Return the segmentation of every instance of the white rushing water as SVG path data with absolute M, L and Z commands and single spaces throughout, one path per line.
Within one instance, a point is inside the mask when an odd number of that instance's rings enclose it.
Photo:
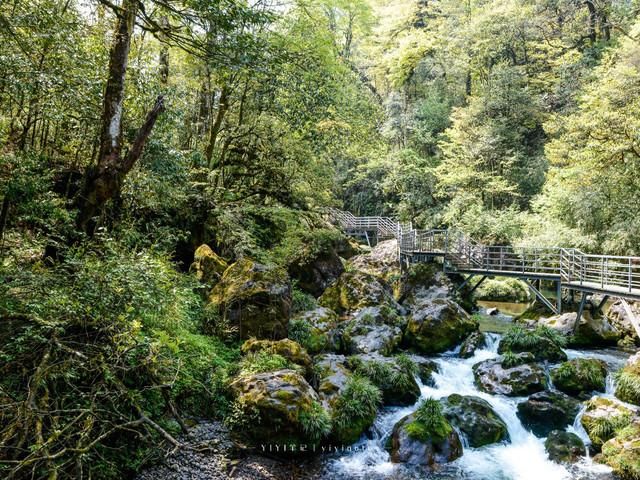
M 453 355 L 446 355 L 435 359 L 440 371 L 434 374 L 434 387 L 421 385 L 421 400 L 428 397 L 441 398 L 451 394 L 472 395 L 485 399 L 507 425 L 510 441 L 477 448 L 470 448 L 464 445 L 464 455 L 454 462 L 443 466 L 436 474 L 423 470 L 413 475 L 405 471 L 401 474 L 398 470 L 404 468 L 391 462 L 385 444 L 396 422 L 416 409 L 417 405 L 403 408 L 387 409 L 377 419 L 374 426 L 373 438 L 362 440 L 352 452 L 346 453 L 334 461 L 332 467 L 337 477 L 358 478 L 429 478 L 448 479 L 463 478 L 473 480 L 530 480 L 601 479 L 611 478 L 608 468 L 595 464 L 588 457 L 569 469 L 548 460 L 544 445 L 544 439 L 538 438 L 524 428 L 516 414 L 516 406 L 526 397 L 509 397 L 484 393 L 475 386 L 472 366 L 478 362 L 497 357 L 498 335 L 488 334 L 488 346 L 477 351 L 471 359 L 460 359 Z M 584 440 L 589 441 L 579 421 L 582 411 L 573 426 L 567 427 Z M 606 356 L 606 362 L 617 364 L 617 359 L 604 353 L 584 356 Z M 582 352 L 568 351 L 570 358 L 582 356 Z M 612 385 L 608 385 L 608 393 L 612 392 Z

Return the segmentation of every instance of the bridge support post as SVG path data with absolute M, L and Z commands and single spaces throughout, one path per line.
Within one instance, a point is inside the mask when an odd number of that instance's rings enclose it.
M 577 314 L 573 332 L 574 334 L 578 331 L 579 326 L 586 302 L 590 294 L 586 292 L 582 292 L 582 295 Z
M 557 314 L 561 314 L 562 308 L 562 285 L 560 280 L 557 281 L 556 292 L 557 297 L 556 300 L 556 304 Z
M 540 300 L 546 307 L 550 309 L 553 313 L 558 314 L 560 313 L 557 308 L 557 306 L 555 306 L 528 280 L 524 278 L 524 280 L 531 291 L 535 294 L 536 298 Z
M 597 306 L 594 312 L 595 313 L 599 312 L 603 313 L 602 310 L 602 309 L 609 298 L 609 295 L 604 295 L 601 301 Z

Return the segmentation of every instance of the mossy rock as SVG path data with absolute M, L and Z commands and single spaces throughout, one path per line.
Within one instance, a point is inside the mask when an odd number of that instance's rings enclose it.
M 403 344 L 407 347 L 418 352 L 426 354 L 432 354 L 444 352 L 456 346 L 470 334 L 478 329 L 479 323 L 454 302 L 444 299 L 436 299 L 431 301 L 423 302 L 415 307 L 410 316 L 404 333 Z
M 530 300 L 531 296 L 529 289 L 523 281 L 513 278 L 495 278 L 485 280 L 473 293 L 474 300 L 484 300 L 510 302 L 526 302 Z
M 236 396 L 237 416 L 247 416 L 247 421 L 243 422 L 236 418 L 230 424 L 237 434 L 255 442 L 275 444 L 286 444 L 313 443 L 319 439 L 315 436 L 310 436 L 309 429 L 305 427 L 306 417 L 317 411 L 320 404 L 318 395 L 300 374 L 292 370 L 284 370 L 262 373 L 247 376 L 241 376 L 230 383 L 230 390 Z M 323 409 L 318 413 L 326 420 L 327 435 L 329 426 L 329 416 Z
M 554 362 L 567 360 L 567 356 L 560 346 L 550 339 L 543 336 L 535 335 L 532 330 L 528 335 L 535 336 L 535 341 L 527 344 L 522 344 L 511 340 L 507 334 L 501 339 L 498 349 L 498 353 L 503 353 L 507 352 L 520 353 L 528 352 L 532 353 L 537 361 L 549 361 Z
M 260 340 L 253 338 L 244 342 L 240 349 L 243 354 L 262 352 L 267 352 L 277 354 L 285 358 L 293 363 L 301 366 L 306 369 L 310 369 L 312 362 L 311 358 L 304 348 L 296 342 L 290 339 L 272 340 Z
M 500 359 L 493 359 L 484 361 L 474 365 L 473 369 L 476 385 L 483 391 L 494 394 L 500 394 L 510 396 L 520 396 L 532 394 L 546 389 L 547 383 L 545 372 L 546 371 L 534 362 L 534 357 L 529 353 L 516 354 L 525 363 L 516 362 L 515 366 L 507 367 L 503 366 Z
M 259 264 L 247 258 L 243 258 L 230 266 L 224 273 L 221 279 L 213 288 L 209 296 L 210 303 L 219 309 L 219 313 L 232 325 L 237 328 L 241 339 L 245 339 L 253 337 L 260 339 L 276 339 L 285 338 L 287 334 L 291 308 L 291 287 L 287 272 L 282 269 Z
M 606 386 L 607 366 L 604 361 L 597 359 L 583 359 L 573 359 L 563 363 L 551 371 L 551 378 L 555 387 L 559 390 L 570 395 L 582 397 L 590 397 L 593 391 L 604 391 Z
M 611 439 L 606 442 L 602 447 L 602 453 L 596 459 L 610 466 L 618 477 L 623 480 L 640 480 L 640 420 L 637 420 L 623 428 Z
M 204 283 L 211 285 L 215 284 L 221 277 L 228 267 L 227 262 L 216 254 L 208 245 L 204 244 L 197 248 L 194 254 L 194 261 L 191 266 L 191 270 L 195 272 L 197 279 Z
M 594 397 L 586 403 L 587 407 L 581 418 L 581 423 L 588 435 L 594 446 L 598 448 L 604 443 L 614 437 L 618 431 L 630 424 L 638 412 L 630 408 L 618 401 L 613 399 L 602 397 Z
M 345 353 L 354 354 L 365 354 L 378 352 L 384 355 L 391 355 L 398 347 L 402 340 L 402 327 L 404 323 L 404 318 L 398 315 L 397 311 L 387 305 L 381 307 L 375 306 L 366 307 L 356 312 L 351 319 L 342 323 L 340 328 L 335 334 L 340 337 L 341 348 Z
M 377 306 L 386 304 L 398 309 L 397 303 L 386 287 L 373 275 L 368 273 L 357 271 L 347 271 L 340 276 L 332 285 L 328 287 L 318 300 L 320 305 L 331 309 L 339 314 L 355 311 L 370 306 Z
M 451 462 L 462 456 L 463 451 L 461 442 L 455 429 L 450 427 L 443 435 L 434 435 L 417 419 L 414 413 L 403 418 L 394 426 L 389 443 L 390 454 L 392 462 L 410 465 L 420 465 L 432 467 Z
M 547 391 L 542 391 L 532 395 L 525 401 L 518 404 L 517 409 L 517 414 L 524 426 L 538 436 L 543 437 L 547 436 L 552 430 L 563 429 L 574 422 L 575 418 L 580 411 L 581 405 L 579 401 L 561 392 Z
M 321 399 L 323 404 L 328 410 L 332 410 L 338 397 L 345 387 L 352 376 L 352 372 L 346 365 L 347 359 L 344 355 L 332 354 L 328 353 L 319 355 L 314 358 L 314 368 L 315 382 L 317 385 L 317 391 Z
M 640 405 L 640 353 L 637 353 L 628 359 L 627 363 L 620 371 L 616 373 L 616 397 L 623 401 L 637 405 Z
M 549 459 L 557 463 L 574 463 L 586 454 L 585 446 L 582 440 L 576 434 L 560 430 L 553 430 L 548 435 L 545 441 L 545 448 L 548 454 Z
M 454 394 L 441 400 L 444 415 L 453 427 L 457 428 L 466 438 L 470 447 L 475 448 L 490 444 L 508 440 L 509 436 L 506 424 L 495 412 L 487 401 L 479 397 Z
M 376 352 L 372 354 L 356 355 L 348 358 L 347 365 L 353 372 L 367 378 L 382 391 L 384 404 L 391 406 L 402 406 L 413 405 L 420 396 L 420 388 L 414 377 L 420 369 L 408 356 L 385 357 Z
M 312 310 L 301 313 L 291 320 L 289 326 L 289 338 L 299 342 L 312 355 L 324 352 L 336 352 L 340 349 L 339 337 L 336 331 L 339 319 L 336 313 L 325 307 L 319 307 Z

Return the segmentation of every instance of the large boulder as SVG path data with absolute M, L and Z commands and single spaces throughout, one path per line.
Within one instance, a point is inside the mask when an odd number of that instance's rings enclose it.
M 640 352 L 628 358 L 626 365 L 621 370 L 616 373 L 616 396 L 623 401 L 637 405 L 640 405 Z
M 614 438 L 607 441 L 602 447 L 602 454 L 596 459 L 610 466 L 618 477 L 623 480 L 636 480 L 640 479 L 640 420 L 636 420 L 631 424 L 619 431 Z
M 191 270 L 195 272 L 197 279 L 204 283 L 211 285 L 215 284 L 221 277 L 228 266 L 227 262 L 216 254 L 208 245 L 204 244 L 197 248 L 194 254 L 194 261 L 191 266 Z
M 597 359 L 588 359 L 578 358 L 564 362 L 551 371 L 551 378 L 554 386 L 559 390 L 570 395 L 586 398 L 590 398 L 593 391 L 605 391 L 607 372 L 607 366 L 604 361 Z
M 450 279 L 442 270 L 442 266 L 435 263 L 420 263 L 412 265 L 402 278 L 400 286 L 399 296 L 403 304 L 410 308 L 416 304 L 437 299 L 445 299 L 452 296 L 453 289 L 453 285 Z
M 599 447 L 608 440 L 614 437 L 615 433 L 630 424 L 637 413 L 637 411 L 614 399 L 603 397 L 594 397 L 586 403 L 587 407 L 581 418 L 581 423 L 595 447 Z
M 352 376 L 352 372 L 347 368 L 346 363 L 347 359 L 344 355 L 330 354 L 322 354 L 314 357 L 314 370 L 317 380 L 317 390 L 320 398 L 324 406 L 331 411 L 332 410 L 339 395 L 343 390 Z
M 480 447 L 485 445 L 508 440 L 509 436 L 506 424 L 494 411 L 489 403 L 484 399 L 474 396 L 464 396 L 453 394 L 441 400 L 444 415 L 453 427 L 457 428 L 466 438 L 470 447 Z
M 393 428 L 390 441 L 390 452 L 392 462 L 413 465 L 424 465 L 432 467 L 453 461 L 461 456 L 463 451 L 461 442 L 455 430 L 450 428 L 440 436 L 432 435 L 420 425 L 414 413 L 403 418 Z
M 470 334 L 461 346 L 459 353 L 459 357 L 465 359 L 470 358 L 474 355 L 477 350 L 486 346 L 486 334 L 482 332 L 477 331 Z
M 324 307 L 317 307 L 315 309 L 301 313 L 291 320 L 289 326 L 289 337 L 304 346 L 307 351 L 311 354 L 315 354 L 327 351 L 337 351 L 340 347 L 339 338 L 336 334 L 336 328 L 339 322 L 339 319 L 336 313 L 329 309 Z
M 577 329 L 577 331 L 575 325 L 577 316 L 577 312 L 570 312 L 546 318 L 542 318 L 538 320 L 538 324 L 547 326 L 567 336 L 570 345 L 577 347 L 594 347 L 615 345 L 620 337 L 620 332 L 604 317 L 592 316 L 589 311 L 584 311 Z
M 548 454 L 549 459 L 558 463 L 573 463 L 577 461 L 586 454 L 585 446 L 582 440 L 576 434 L 560 430 L 553 430 L 548 435 L 545 441 L 545 448 Z
M 354 257 L 350 260 L 351 268 L 368 273 L 380 278 L 388 283 L 392 283 L 400 277 L 400 265 L 398 257 L 398 248 L 396 239 L 393 239 L 380 242 L 372 248 L 369 253 Z
M 347 271 L 340 276 L 334 283 L 327 288 L 319 299 L 320 305 L 331 309 L 339 314 L 342 314 L 358 310 L 368 306 L 377 306 L 385 304 L 389 305 L 395 309 L 399 309 L 399 307 L 388 289 L 373 275 L 365 272 L 355 271 Z
M 626 346 L 640 346 L 640 338 L 638 336 L 622 300 L 617 300 L 609 307 L 606 313 L 607 318 L 612 327 L 616 329 L 620 335 L 619 343 Z M 632 312 L 636 318 L 640 318 L 640 302 L 628 302 L 628 303 Z
M 295 444 L 318 441 L 320 437 L 329 433 L 330 423 L 329 416 L 321 406 L 319 396 L 300 374 L 292 370 L 284 370 L 262 373 L 245 376 L 240 376 L 229 385 L 236 398 L 235 408 L 236 432 L 255 441 L 266 442 L 274 444 Z M 238 422 L 237 417 L 245 418 Z M 308 428 L 313 424 L 315 428 Z
M 421 391 L 415 377 L 418 372 L 418 365 L 411 360 L 406 354 L 394 357 L 385 357 L 377 353 L 356 355 L 349 358 L 347 363 L 350 369 L 357 374 L 367 378 L 382 391 L 384 404 L 398 406 L 412 405 L 419 399 Z
M 545 370 L 535 363 L 532 355 L 527 353 L 522 353 L 517 355 L 518 362 L 514 365 L 503 365 L 501 359 L 492 359 L 481 362 L 474 365 L 473 369 L 476 385 L 483 391 L 494 394 L 500 394 L 510 396 L 520 396 L 532 394 L 545 389 L 547 384 Z
M 316 297 L 320 296 L 328 286 L 332 284 L 344 271 L 344 266 L 337 250 L 337 241 L 327 241 L 320 249 L 313 241 L 307 246 L 306 251 L 289 265 L 288 270 L 291 277 L 297 281 L 297 286 L 302 290 Z
M 243 258 L 227 268 L 219 282 L 213 288 L 209 296 L 209 302 L 218 308 L 221 316 L 238 329 L 240 339 L 246 339 L 252 337 L 260 339 L 279 339 L 287 336 L 291 305 L 291 287 L 287 273 L 282 269 L 259 264 L 247 258 Z
M 312 364 L 311 358 L 304 348 L 298 343 L 289 339 L 282 339 L 277 341 L 271 340 L 260 340 L 252 338 L 244 342 L 241 348 L 241 352 L 246 355 L 250 353 L 265 352 L 277 354 L 283 357 L 293 363 L 301 366 L 308 370 Z
M 356 312 L 352 319 L 342 324 L 340 330 L 342 348 L 350 354 L 379 352 L 385 355 L 390 355 L 400 344 L 402 340 L 402 326 L 404 322 L 403 317 L 399 316 L 395 310 L 383 304 L 382 307 L 374 306 L 366 307 Z
M 405 346 L 421 353 L 431 354 L 444 352 L 454 347 L 464 340 L 468 335 L 478 329 L 478 322 L 467 314 L 461 307 L 451 300 L 443 299 L 437 299 L 429 301 L 424 301 L 414 305 L 405 330 L 403 342 Z
M 524 426 L 538 436 L 543 437 L 547 436 L 552 430 L 563 429 L 567 426 L 573 424 L 575 418 L 579 412 L 581 407 L 580 402 L 561 392 L 546 391 L 542 391 L 532 395 L 525 401 L 518 404 L 517 409 L 517 414 Z
M 433 377 L 433 374 L 438 372 L 439 368 L 437 363 L 432 360 L 428 359 L 421 355 L 411 354 L 406 354 L 407 357 L 416 365 L 417 369 L 416 375 L 424 385 L 435 386 L 435 381 Z

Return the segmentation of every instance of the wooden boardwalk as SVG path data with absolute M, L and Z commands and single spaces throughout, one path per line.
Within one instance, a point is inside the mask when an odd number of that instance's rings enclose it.
M 468 274 L 468 280 L 477 275 L 481 276 L 480 282 L 475 285 L 474 290 L 486 277 L 501 276 L 515 277 L 525 280 L 534 293 L 551 309 L 558 314 L 561 310 L 561 290 L 565 289 L 571 292 L 582 292 L 582 308 L 586 298 L 592 294 L 602 295 L 605 299 L 611 296 L 640 301 L 640 257 L 601 255 L 587 254 L 577 249 L 560 247 L 538 248 L 484 245 L 453 229 L 440 229 L 424 230 L 414 229 L 411 224 L 401 224 L 388 217 L 357 217 L 348 212 L 330 210 L 331 220 L 348 234 L 366 239 L 369 244 L 382 239 L 396 238 L 398 242 L 398 260 L 404 265 L 441 259 L 445 271 Z M 535 280 L 556 281 L 558 296 L 555 306 L 548 301 L 533 284 Z

